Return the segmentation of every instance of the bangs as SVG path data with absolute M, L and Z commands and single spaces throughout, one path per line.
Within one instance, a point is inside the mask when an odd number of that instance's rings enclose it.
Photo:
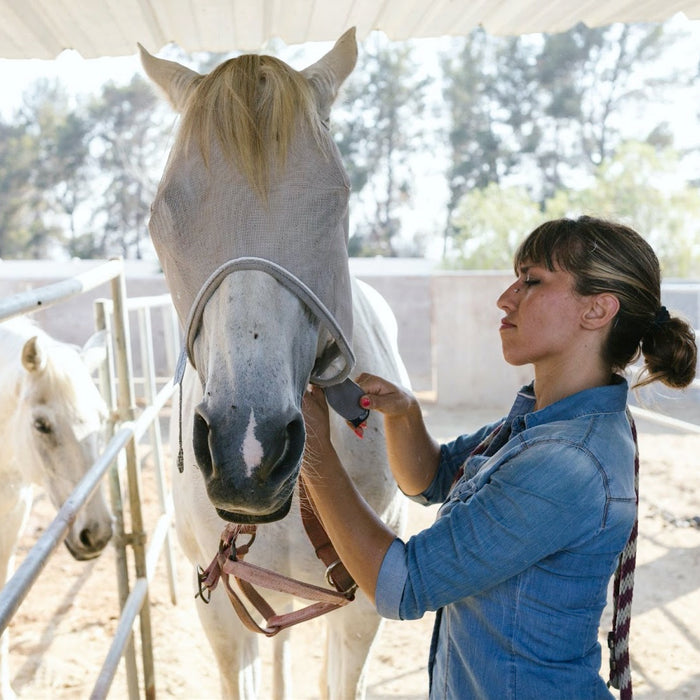
M 545 222 L 534 230 L 521 244 L 514 254 L 514 269 L 516 276 L 522 266 L 529 263 L 543 266 L 550 271 L 558 269 L 570 272 L 581 269 L 587 253 L 595 250 L 596 244 L 595 238 L 587 245 L 589 237 L 582 231 L 580 223 L 569 219 L 558 220 Z

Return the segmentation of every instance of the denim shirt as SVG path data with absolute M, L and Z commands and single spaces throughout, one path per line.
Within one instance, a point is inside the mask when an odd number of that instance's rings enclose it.
M 627 383 L 619 377 L 614 384 L 577 393 L 536 412 L 532 386 L 521 389 L 511 410 L 483 454 L 471 454 L 496 424 L 442 446 L 440 465 L 432 485 L 415 499 L 426 504 L 443 502 L 434 524 L 405 542 L 395 539 L 382 562 L 375 593 L 378 613 L 392 619 L 417 619 L 427 611 L 438 611 L 429 660 L 431 698 L 559 699 L 612 698 L 600 674 L 601 656 L 598 629 L 610 579 L 633 526 L 636 511 L 634 483 L 634 444 L 626 411 Z

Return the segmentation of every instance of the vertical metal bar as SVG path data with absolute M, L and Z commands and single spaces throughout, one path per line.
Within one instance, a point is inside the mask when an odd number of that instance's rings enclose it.
M 112 294 L 114 306 L 113 318 L 116 353 L 116 365 L 118 380 L 118 403 L 120 418 L 124 420 L 134 420 L 135 413 L 128 314 L 126 306 L 126 288 L 124 274 L 112 280 Z M 147 575 L 146 566 L 146 536 L 141 508 L 140 485 L 136 443 L 135 439 L 129 442 L 125 448 L 126 456 L 131 523 L 131 542 L 134 554 L 135 572 L 137 579 L 145 579 Z M 140 613 L 140 625 L 145 697 L 149 699 L 155 697 L 155 684 L 149 592 L 147 590 Z
M 151 315 L 150 308 L 142 308 L 137 311 L 138 316 L 141 354 L 144 382 L 144 396 L 148 405 L 154 405 L 158 391 L 156 384 L 156 375 L 153 349 Z M 162 448 L 162 439 L 160 422 L 157 418 L 151 424 L 149 429 L 160 508 L 160 512 L 164 514 L 173 511 L 169 506 L 169 496 L 164 475 L 164 464 Z M 165 540 L 166 565 L 172 603 L 177 605 L 176 576 L 171 537 L 169 532 Z
M 162 307 L 165 344 L 167 364 L 167 372 L 170 377 L 174 374 L 182 344 L 180 340 L 180 328 L 178 319 L 173 306 L 170 304 Z
M 109 485 L 112 510 L 115 518 L 115 532 L 113 537 L 120 612 L 124 609 L 130 593 L 122 495 L 120 476 L 120 463 L 123 463 L 122 452 L 112 465 L 109 474 Z M 105 363 L 100 367 L 100 382 L 103 394 L 110 410 L 108 426 L 109 438 L 113 436 L 117 409 L 116 402 L 116 389 L 114 381 L 114 350 L 112 344 L 112 330 L 106 300 L 98 299 L 94 303 L 95 324 L 97 331 L 107 331 L 107 351 Z M 126 644 L 124 657 L 129 697 L 133 700 L 138 700 L 139 696 L 138 671 L 136 661 L 136 653 L 132 629 Z

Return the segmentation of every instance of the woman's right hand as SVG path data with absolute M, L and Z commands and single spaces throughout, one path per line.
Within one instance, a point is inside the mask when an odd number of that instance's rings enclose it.
M 418 402 L 412 393 L 378 376 L 364 372 L 354 380 L 366 394 L 360 400 L 360 405 L 364 408 L 377 411 L 386 416 L 396 417 L 405 415 L 419 408 Z
M 411 392 L 380 377 L 369 374 L 362 374 L 355 380 L 365 393 L 359 404 L 365 408 L 376 410 L 384 415 L 386 449 L 392 472 L 400 488 L 408 495 L 422 493 L 432 481 L 438 466 L 440 454 L 440 447 L 427 431 L 420 406 L 416 398 Z

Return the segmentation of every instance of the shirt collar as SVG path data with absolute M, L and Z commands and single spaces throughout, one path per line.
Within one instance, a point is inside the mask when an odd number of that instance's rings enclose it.
M 595 387 L 578 392 L 537 411 L 533 410 L 535 405 L 534 382 L 521 388 L 506 420 L 507 424 L 513 424 L 513 428 L 529 428 L 559 420 L 571 419 L 584 415 L 594 413 L 610 413 L 624 411 L 626 407 L 628 388 L 627 380 L 615 374 L 612 383 L 602 387 Z

